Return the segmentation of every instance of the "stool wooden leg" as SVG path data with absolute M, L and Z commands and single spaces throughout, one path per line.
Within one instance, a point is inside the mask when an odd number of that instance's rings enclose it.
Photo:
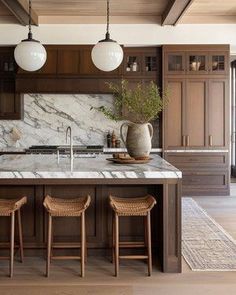
M 20 208 L 17 213 L 18 221 L 18 229 L 19 237 L 20 253 L 20 257 L 22 264 L 23 262 L 24 257 L 23 250 L 23 242 L 22 227 L 21 217 L 21 213 Z
M 81 215 L 81 277 L 84 277 L 85 269 L 85 215 L 84 211 Z
M 112 264 L 114 263 L 115 259 L 115 214 L 113 211 L 112 216 Z
M 11 230 L 10 247 L 10 271 L 9 275 L 12 279 L 13 275 L 13 271 L 14 255 L 14 243 L 15 227 L 15 212 L 14 212 L 12 213 L 11 214 Z
M 151 223 L 150 212 L 148 212 L 146 219 L 147 217 L 147 235 L 148 257 L 148 276 L 151 276 L 152 270 L 152 251 L 151 246 L 152 248 L 151 241 Z
M 117 213 L 115 213 L 115 276 L 118 276 L 119 274 L 119 218 Z
M 52 218 L 51 214 L 48 214 L 48 235 L 47 252 L 47 259 L 46 272 L 46 276 L 49 277 L 50 268 L 51 256 L 51 248 L 52 236 L 51 238 L 52 232 Z
M 50 263 L 52 263 L 53 255 L 53 220 L 51 220 L 51 242 L 50 257 Z
M 148 241 L 147 226 L 147 216 L 144 216 L 144 242 L 146 249 L 147 252 L 148 245 Z
M 87 244 L 86 229 L 86 225 L 85 223 L 84 234 L 84 238 L 85 252 L 85 265 L 87 262 Z

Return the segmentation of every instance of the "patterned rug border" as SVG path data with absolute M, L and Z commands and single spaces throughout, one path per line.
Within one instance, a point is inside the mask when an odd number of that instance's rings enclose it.
M 236 247 L 236 241 L 219 223 L 217 223 L 215 219 L 208 214 L 206 210 L 201 207 L 193 198 L 189 197 L 182 197 L 182 200 L 190 200 L 202 211 L 204 215 L 210 219 L 215 225 L 216 226 L 226 235 L 228 239 L 232 241 L 235 245 Z M 236 268 L 234 269 L 196 269 L 198 268 L 193 269 L 191 268 L 190 263 L 182 251 L 182 255 L 185 260 L 187 263 L 189 267 L 192 271 L 207 272 L 228 272 L 236 272 Z

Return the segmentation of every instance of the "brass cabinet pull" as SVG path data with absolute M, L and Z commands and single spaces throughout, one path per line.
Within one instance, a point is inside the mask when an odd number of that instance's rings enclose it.
M 189 136 L 188 134 L 186 137 L 186 146 L 189 146 L 190 143 Z
M 213 146 L 213 139 L 212 135 L 209 135 L 209 146 Z

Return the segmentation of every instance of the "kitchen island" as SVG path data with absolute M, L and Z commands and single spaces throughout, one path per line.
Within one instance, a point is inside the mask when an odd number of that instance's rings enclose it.
M 154 266 L 160 267 L 163 272 L 181 272 L 181 187 L 182 173 L 157 155 L 152 155 L 152 159 L 148 164 L 120 165 L 106 161 L 107 155 L 99 155 L 93 158 L 78 156 L 74 158 L 73 171 L 70 171 L 70 158 L 63 156 L 58 163 L 56 155 L 2 155 L 0 159 L 0 198 L 7 198 L 20 197 L 24 195 L 28 197 L 28 202 L 22 213 L 24 240 L 24 245 L 26 249 L 26 254 L 31 255 L 39 254 L 46 247 L 46 216 L 42 205 L 44 197 L 48 194 L 55 197 L 70 198 L 77 197 L 89 194 L 92 200 L 91 205 L 87 211 L 86 220 L 89 254 L 98 253 L 102 255 L 111 255 L 109 249 L 111 242 L 111 212 L 108 202 L 109 194 L 122 197 L 136 197 L 143 196 L 148 193 L 153 195 L 157 200 L 157 204 L 152 211 L 152 236 L 154 257 L 153 262 Z M 69 241 L 76 242 L 79 238 L 78 230 L 79 226 L 78 221 L 72 218 L 57 218 L 53 224 L 54 236 L 54 241 L 64 243 Z M 120 238 L 124 240 L 133 240 L 138 241 L 143 238 L 143 224 L 139 217 L 135 218 L 124 218 L 121 222 L 121 229 Z M 0 240 L 7 240 L 8 226 L 7 219 L 0 229 Z

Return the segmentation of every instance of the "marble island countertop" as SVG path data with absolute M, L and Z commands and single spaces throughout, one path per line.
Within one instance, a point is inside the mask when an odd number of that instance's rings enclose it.
M 72 172 L 70 168 L 70 159 L 66 157 L 61 158 L 59 164 L 57 162 L 57 155 L 28 155 L 4 155 L 0 157 L 0 179 L 10 179 L 19 178 L 28 179 L 43 178 L 47 179 L 66 178 L 80 178 L 82 179 L 87 178 L 91 179 L 104 178 L 152 178 L 152 179 L 159 178 L 182 178 L 182 173 L 176 168 L 157 155 L 151 155 L 152 159 L 148 164 L 133 164 L 125 165 L 115 164 L 106 160 L 108 156 L 103 154 L 96 156 L 96 158 L 86 158 L 80 157 L 74 159 L 73 170 Z

